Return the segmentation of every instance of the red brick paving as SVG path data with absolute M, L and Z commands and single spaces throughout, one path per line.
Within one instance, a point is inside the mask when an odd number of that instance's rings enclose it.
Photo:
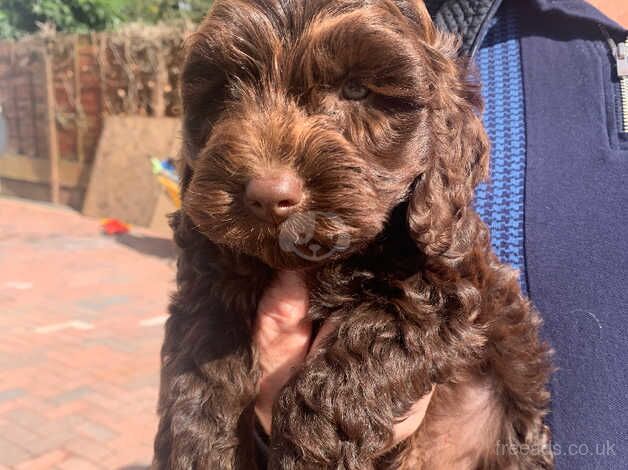
M 99 222 L 66 209 L 0 197 L 0 470 L 38 470 L 143 469 L 151 463 L 152 441 L 156 426 L 155 406 L 158 388 L 159 349 L 163 332 L 162 320 L 175 275 L 170 242 L 138 229 L 120 240 L 100 234 Z

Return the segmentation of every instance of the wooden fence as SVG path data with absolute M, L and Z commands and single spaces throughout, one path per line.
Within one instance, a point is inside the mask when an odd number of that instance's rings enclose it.
M 178 81 L 182 42 L 188 29 L 184 26 L 152 27 L 131 26 L 115 33 L 80 35 L 41 34 L 18 42 L 0 42 L 0 104 L 8 132 L 8 145 L 0 156 L 0 180 L 3 192 L 77 206 L 81 204 L 105 115 L 178 116 L 180 112 Z

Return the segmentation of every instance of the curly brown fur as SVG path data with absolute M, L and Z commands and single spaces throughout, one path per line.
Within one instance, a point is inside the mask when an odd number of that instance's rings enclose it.
M 253 408 L 259 372 L 251 334 L 258 300 L 278 269 L 302 270 L 311 292 L 310 315 L 317 325 L 332 321 L 336 328 L 281 392 L 274 409 L 270 462 L 271 469 L 553 469 L 548 430 L 543 422 L 549 398 L 545 387 L 550 370 L 547 347 L 538 340 L 539 317 L 520 291 L 516 272 L 498 262 L 490 247 L 488 231 L 471 206 L 475 186 L 487 176 L 489 144 L 479 118 L 480 96 L 465 64 L 457 59 L 456 40 L 435 30 L 422 3 L 416 0 L 218 0 L 195 36 L 189 41 L 182 88 L 185 110 L 183 206 L 172 221 L 180 251 L 177 292 L 173 297 L 162 354 L 161 421 L 155 444 L 155 469 L 254 469 Z M 259 221 L 245 206 L 242 195 L 249 180 L 267 171 L 288 168 L 303 180 L 304 198 L 297 214 L 281 224 Z M 392 426 L 434 384 L 439 384 L 422 427 L 409 439 L 391 450 Z M 368 96 L 348 100 L 342 90 L 349 79 L 367 88 Z M 310 228 L 307 214 L 322 214 Z M 311 230 L 306 246 L 301 238 L 307 225 Z

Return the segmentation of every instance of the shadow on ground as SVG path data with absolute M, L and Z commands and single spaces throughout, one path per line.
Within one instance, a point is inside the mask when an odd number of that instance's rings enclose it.
M 174 243 L 171 239 L 146 236 L 137 236 L 130 234 L 122 234 L 115 237 L 117 242 L 143 254 L 168 259 L 175 259 L 177 255 L 177 251 Z M 132 467 L 126 470 L 133 470 Z

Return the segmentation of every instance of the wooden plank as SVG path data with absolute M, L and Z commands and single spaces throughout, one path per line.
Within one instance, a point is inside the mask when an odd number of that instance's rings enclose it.
M 42 184 L 50 184 L 50 165 L 47 159 L 38 158 L 16 155 L 0 155 L 0 178 L 5 178 L 20 181 Z M 86 188 L 88 165 L 82 164 L 76 162 L 61 160 L 58 167 L 59 173 L 59 185 L 68 188 Z
M 73 46 L 74 87 L 75 111 L 76 133 L 76 144 L 77 158 L 80 163 L 85 161 L 84 131 L 86 126 L 85 117 L 85 113 L 83 112 L 82 99 L 81 67 L 80 60 L 80 40 L 78 35 L 74 35 Z
M 151 157 L 161 158 L 176 156 L 180 143 L 180 120 L 172 118 L 159 118 L 120 116 L 107 116 L 105 120 L 104 130 L 100 139 L 83 207 L 83 214 L 93 217 L 113 217 L 135 225 L 146 226 L 150 225 L 160 195 L 163 191 L 152 172 Z
M 45 66 L 46 97 L 47 95 L 47 113 L 49 145 L 49 156 L 50 180 L 51 201 L 58 204 L 60 200 L 59 193 L 60 184 L 59 177 L 59 152 L 56 119 L 56 110 L 54 90 L 54 78 L 53 74 L 52 59 L 44 48 L 42 52 Z
M 157 69 L 154 73 L 154 85 L 152 91 L 152 107 L 154 116 L 160 118 L 165 117 L 166 113 L 166 106 L 164 92 L 165 94 L 165 89 L 169 82 L 168 71 L 164 55 L 158 51 L 156 55 L 157 57 Z

